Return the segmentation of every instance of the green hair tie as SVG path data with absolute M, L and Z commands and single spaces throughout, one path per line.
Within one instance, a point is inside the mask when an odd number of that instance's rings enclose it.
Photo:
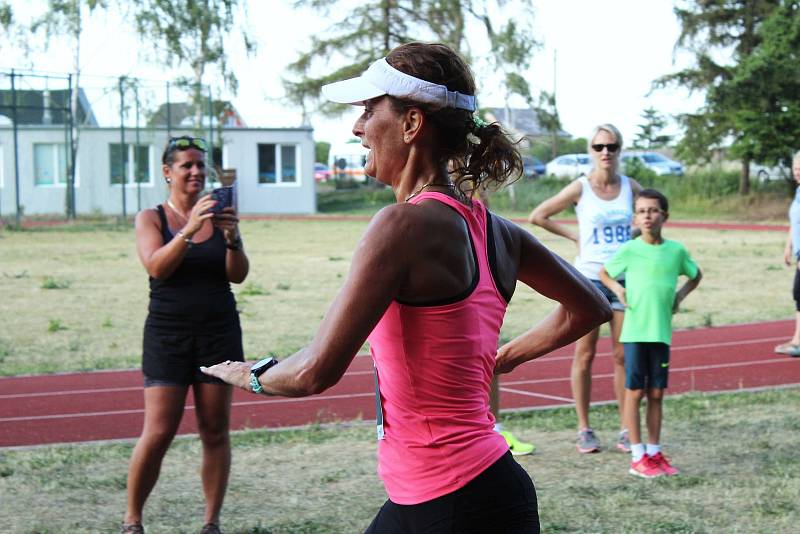
M 473 122 L 476 128 L 484 128 L 488 126 L 488 123 L 478 116 L 476 115 L 477 116 L 473 116 Z

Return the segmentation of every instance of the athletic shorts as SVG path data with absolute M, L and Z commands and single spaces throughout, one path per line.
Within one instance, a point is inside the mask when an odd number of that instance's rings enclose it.
M 793 297 L 795 301 L 796 305 L 796 310 L 800 313 L 800 269 L 796 268 L 795 273 L 793 288 Z
M 607 299 L 613 311 L 624 311 L 625 308 L 623 304 L 620 302 L 615 293 L 608 288 L 599 280 L 589 279 L 604 295 Z M 626 282 L 622 280 L 618 282 L 624 287 Z
M 399 505 L 387 500 L 364 534 L 449 534 L 453 533 L 468 534 L 527 534 L 540 532 L 536 492 L 530 476 L 513 458 L 509 451 L 464 487 L 443 496 L 415 505 Z
M 190 385 L 196 383 L 225 383 L 215 377 L 204 374 L 199 370 L 199 366 L 210 366 L 227 360 L 236 361 L 244 361 L 240 326 L 235 324 L 221 332 L 197 334 L 178 334 L 146 324 L 144 331 L 142 368 L 145 379 L 144 387 L 167 385 Z
M 624 350 L 625 388 L 632 390 L 655 389 L 666 389 L 668 384 L 668 377 L 670 354 L 670 346 L 664 343 L 654 342 L 637 342 L 635 343 L 623 343 Z

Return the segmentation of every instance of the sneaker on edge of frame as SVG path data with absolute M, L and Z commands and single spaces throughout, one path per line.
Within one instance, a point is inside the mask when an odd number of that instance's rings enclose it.
M 616 446 L 620 451 L 627 453 L 631 452 L 629 434 L 628 430 L 624 428 L 619 434 Z
M 535 447 L 533 444 L 521 441 L 514 436 L 511 432 L 507 431 L 498 432 L 502 435 L 508 445 L 513 456 L 520 456 L 534 453 Z
M 639 461 L 631 461 L 629 472 L 629 474 L 640 477 L 650 479 L 665 475 L 666 474 L 659 465 L 653 458 L 646 454 L 645 453 Z
M 578 437 L 576 441 L 576 445 L 579 452 L 584 454 L 589 453 L 595 453 L 600 452 L 600 443 L 598 439 L 591 428 L 587 428 L 582 430 L 578 433 Z
M 671 476 L 679 474 L 680 470 L 670 464 L 667 458 L 660 452 L 659 452 L 654 455 L 651 458 L 656 465 L 666 474 Z

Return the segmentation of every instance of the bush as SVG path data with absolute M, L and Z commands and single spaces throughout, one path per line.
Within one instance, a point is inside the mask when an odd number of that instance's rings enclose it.
M 543 177 L 535 180 L 519 180 L 513 183 L 514 195 L 513 202 L 507 186 L 499 191 L 491 194 L 490 199 L 490 208 L 494 211 L 510 212 L 517 211 L 529 211 L 539 204 L 557 193 L 570 182 L 566 179 L 547 177 Z M 572 207 L 567 213 L 572 213 Z

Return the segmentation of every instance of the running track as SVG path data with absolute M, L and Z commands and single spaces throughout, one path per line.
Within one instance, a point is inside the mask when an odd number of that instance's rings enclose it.
M 0 378 L 0 447 L 137 438 L 143 423 L 142 377 L 138 370 L 115 371 Z M 800 359 L 772 353 L 773 346 L 789 338 L 794 321 L 771 322 L 677 331 L 673 340 L 669 395 L 697 391 L 714 392 L 766 388 L 800 383 Z M 375 417 L 372 367 L 369 355 L 358 355 L 339 384 L 319 396 L 295 399 L 257 396 L 236 390 L 233 401 L 232 428 L 274 428 L 359 419 L 369 420 Z M 521 367 L 501 378 L 502 403 L 504 410 L 536 409 L 573 404 L 568 380 L 572 349 L 567 347 Z M 601 403 L 613 400 L 610 342 L 605 338 L 600 340 L 599 351 L 594 364 L 592 400 Z M 180 434 L 197 432 L 193 414 L 187 413 L 179 429 Z M 194 412 L 191 395 L 185 411 Z

